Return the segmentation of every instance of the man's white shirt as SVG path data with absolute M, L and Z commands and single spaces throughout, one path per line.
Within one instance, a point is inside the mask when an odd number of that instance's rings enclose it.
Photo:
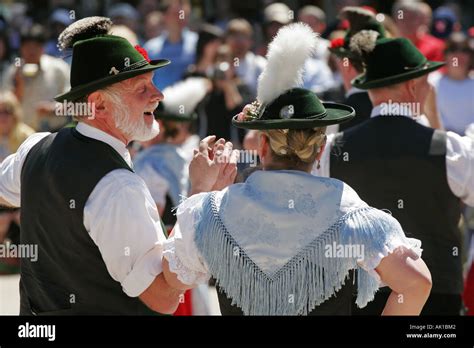
M 84 209 L 84 226 L 100 251 L 109 273 L 113 279 L 121 283 L 123 291 L 130 297 L 138 296 L 149 287 L 157 275 L 162 272 L 162 245 L 166 238 L 162 230 L 160 218 L 154 201 L 144 181 L 136 174 L 124 169 L 117 169 L 110 172 L 99 181 L 87 200 Z M 1 174 L 0 181 L 0 196 L 14 206 L 21 207 L 21 184 L 20 175 L 23 164 L 30 149 L 50 133 L 34 133 L 20 147 L 16 153 L 9 156 L 0 165 Z M 103 142 L 111 146 L 126 161 L 128 165 L 132 166 L 131 157 L 124 143 L 104 132 L 81 122 L 76 127 L 77 131 L 83 135 Z
M 453 132 L 447 132 L 446 167 L 448 184 L 453 194 L 461 199 L 466 205 L 474 206 L 474 139 L 466 136 L 461 136 Z M 335 134 L 329 134 L 326 146 L 320 161 L 320 168 L 313 166 L 312 174 L 325 177 L 330 177 L 330 155 L 333 144 Z M 390 117 L 390 115 L 382 115 L 382 105 L 377 105 L 372 110 L 371 117 Z M 417 120 L 406 110 L 401 109 L 400 116 L 408 117 Z

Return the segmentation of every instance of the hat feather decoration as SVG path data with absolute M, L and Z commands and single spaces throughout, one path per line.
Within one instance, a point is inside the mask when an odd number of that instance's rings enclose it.
M 307 25 L 303 23 L 295 23 L 282 27 L 269 45 L 267 56 L 267 64 L 259 77 L 257 92 L 257 100 L 250 105 L 246 105 L 243 111 L 233 117 L 232 122 L 237 128 L 252 129 L 313 129 L 347 121 L 355 116 L 354 108 L 346 105 L 334 103 L 323 103 L 312 90 L 303 88 L 303 74 L 305 63 L 314 53 L 317 45 L 318 35 Z
M 370 53 L 375 49 L 377 39 L 381 35 L 377 31 L 371 30 L 362 30 L 354 35 L 350 40 L 349 47 L 352 53 L 357 56 L 359 60 L 366 64 L 367 58 Z
M 268 104 L 284 92 L 292 88 L 302 86 L 303 82 L 302 76 L 305 62 L 315 51 L 317 45 L 318 35 L 308 25 L 301 23 L 295 23 L 285 26 L 279 30 L 277 35 L 270 44 L 267 55 L 267 64 L 264 70 L 259 77 L 258 81 L 257 100 L 263 105 Z
M 375 31 L 371 30 L 362 30 L 351 38 L 349 46 L 351 50 L 361 56 L 366 55 L 373 51 L 376 45 L 376 41 L 379 35 L 379 33 Z
M 72 48 L 75 42 L 95 37 L 100 35 L 104 35 L 108 33 L 113 23 L 109 18 L 105 17 L 95 16 L 87 17 L 77 21 L 67 27 L 60 35 L 58 39 L 58 47 L 61 51 Z

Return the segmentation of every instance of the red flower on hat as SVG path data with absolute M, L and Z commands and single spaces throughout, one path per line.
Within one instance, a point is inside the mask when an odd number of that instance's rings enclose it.
M 338 27 L 338 29 L 343 30 L 347 30 L 349 28 L 350 24 L 348 20 L 347 19 L 343 19 L 345 20 L 340 21 Z
M 134 47 L 149 63 L 150 61 L 150 59 L 147 52 L 144 48 L 139 45 L 137 45 Z
M 331 39 L 330 48 L 338 48 L 344 46 L 344 38 L 337 38 L 332 40 Z

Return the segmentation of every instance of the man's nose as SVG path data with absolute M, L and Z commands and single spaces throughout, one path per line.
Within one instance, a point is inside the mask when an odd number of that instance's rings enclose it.
M 154 86 L 153 87 L 153 93 L 151 98 L 152 100 L 152 102 L 158 102 L 164 99 L 164 96 L 160 90 Z

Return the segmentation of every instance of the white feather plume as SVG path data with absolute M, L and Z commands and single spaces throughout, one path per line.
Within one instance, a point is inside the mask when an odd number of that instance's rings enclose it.
M 209 79 L 198 77 L 190 77 L 164 89 L 163 92 L 164 97 L 163 101 L 163 105 L 166 111 L 171 113 L 188 115 L 192 113 L 198 104 L 206 95 L 209 89 Z
M 301 23 L 293 23 L 280 29 L 275 37 L 269 46 L 267 56 L 267 64 L 258 81 L 258 88 L 257 99 L 260 103 L 267 104 L 289 89 L 302 86 L 303 82 L 302 76 L 305 62 L 314 52 L 317 44 L 318 36 L 308 25 Z

